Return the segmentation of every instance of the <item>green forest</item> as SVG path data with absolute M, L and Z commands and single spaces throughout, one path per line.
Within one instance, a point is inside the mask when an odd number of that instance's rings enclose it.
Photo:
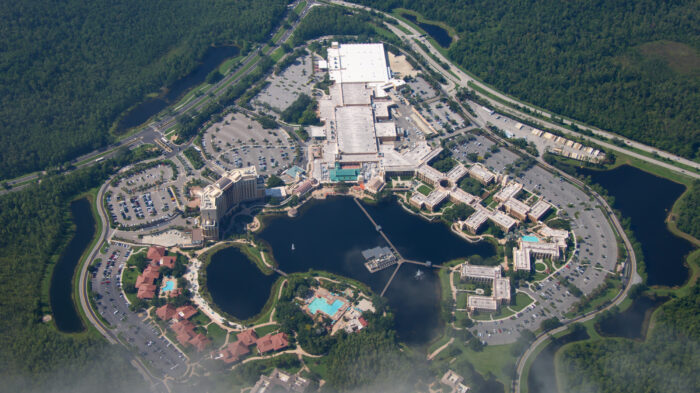
M 459 38 L 449 49 L 451 59 L 489 84 L 518 98 L 563 115 L 612 131 L 653 146 L 696 160 L 700 159 L 700 93 L 700 36 L 696 33 L 700 21 L 700 2 L 689 0 L 629 0 L 604 2 L 589 0 L 570 2 L 553 0 L 508 2 L 445 0 L 424 1 L 416 0 L 354 0 L 359 3 L 388 11 L 400 7 L 417 11 L 428 19 L 445 22 L 457 30 Z
M 292 42 L 296 46 L 306 41 L 329 35 L 366 35 L 371 34 L 375 31 L 367 22 L 371 21 L 367 15 L 361 14 L 355 14 L 340 7 L 317 7 L 312 9 L 309 13 L 299 25 L 292 36 Z
M 100 0 L 87 2 L 74 0 L 55 2 L 29 0 L 0 3 L 0 102 L 0 180 L 59 164 L 104 145 L 112 139 L 108 131 L 120 114 L 152 93 L 158 91 L 195 68 L 198 60 L 211 44 L 235 44 L 244 48 L 252 42 L 266 40 L 286 11 L 286 1 L 216 0 L 197 2 L 182 0 L 155 0 L 146 2 L 131 0 L 106 1 Z
M 678 228 L 682 231 L 689 234 L 697 239 L 700 239 L 700 218 L 698 217 L 700 214 L 700 180 L 695 180 L 691 185 L 685 195 L 681 197 L 678 203 L 678 214 L 676 219 Z
M 53 391 L 92 392 L 110 385 L 109 391 L 140 391 L 134 383 L 143 385 L 143 379 L 127 361 L 120 347 L 112 347 L 93 329 L 77 334 L 63 334 L 58 332 L 52 322 L 44 323 L 41 317 L 49 310 L 47 289 L 42 285 L 73 232 L 69 207 L 71 199 L 87 190 L 98 186 L 117 169 L 136 159 L 127 149 L 120 157 L 67 175 L 48 176 L 38 185 L 3 196 L 0 200 L 0 270 L 0 332 L 0 376 L 5 391 Z
M 685 392 L 696 391 L 700 383 L 700 287 L 696 284 L 690 295 L 673 301 L 663 306 L 655 320 L 654 327 L 645 341 L 641 342 L 626 339 L 612 338 L 574 343 L 564 349 L 559 363 L 563 369 L 557 374 L 564 376 L 564 390 L 568 392 Z

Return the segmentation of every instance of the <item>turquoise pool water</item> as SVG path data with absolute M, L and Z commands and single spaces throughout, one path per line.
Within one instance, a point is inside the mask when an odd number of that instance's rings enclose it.
M 334 316 L 338 309 L 344 305 L 344 302 L 336 299 L 332 304 L 328 304 L 325 299 L 319 298 L 315 298 L 309 305 L 309 309 L 313 316 L 318 312 L 316 311 L 321 311 L 326 314 L 330 316 Z
M 530 235 L 526 235 L 528 236 L 522 236 L 522 240 L 526 242 L 537 242 L 539 241 L 538 237 Z
M 170 281 L 167 281 L 163 289 L 164 292 L 166 292 L 170 291 L 174 289 L 175 282 L 172 280 L 168 280 Z

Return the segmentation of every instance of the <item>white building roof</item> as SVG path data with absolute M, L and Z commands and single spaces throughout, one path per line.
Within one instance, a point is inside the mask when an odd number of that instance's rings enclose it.
M 465 225 L 469 228 L 475 231 L 482 225 L 484 224 L 489 217 L 488 211 L 479 209 L 476 212 L 469 216 L 465 222 Z
M 394 122 L 384 122 L 380 123 L 375 123 L 375 129 L 377 138 L 395 138 L 397 135 L 396 126 Z
M 506 200 L 504 205 L 509 212 L 524 216 L 529 212 L 530 208 L 528 205 L 523 202 L 513 198 Z
M 542 199 L 541 199 L 533 205 L 529 213 L 529 215 L 535 219 L 535 220 L 539 220 L 551 207 L 551 205 L 547 202 Z
M 531 271 L 531 264 L 530 255 L 528 251 L 524 249 L 520 249 L 513 247 L 513 259 L 514 269 L 517 271 L 522 270 L 527 271 Z
M 338 145 L 340 153 L 354 154 L 373 153 L 377 153 L 377 147 L 371 107 L 367 106 L 348 106 L 336 108 L 336 117 L 338 140 Z
M 495 211 L 487 217 L 500 227 L 507 232 L 514 226 L 517 224 L 516 220 L 503 213 L 499 211 Z
M 491 266 L 473 265 L 466 262 L 461 265 L 461 273 L 460 271 L 461 278 L 479 279 L 492 280 L 500 276 L 501 272 L 500 265 L 495 266 Z
M 498 307 L 498 302 L 494 298 L 490 297 L 476 295 L 468 296 L 467 306 L 471 309 L 477 309 L 489 311 L 496 311 Z
M 523 186 L 517 182 L 513 181 L 509 183 L 497 193 L 494 196 L 494 200 L 501 202 L 504 202 L 513 197 L 522 190 Z
M 493 296 L 495 300 L 500 301 L 510 301 L 511 297 L 510 290 L 510 282 L 509 278 L 502 277 L 498 277 L 494 280 L 493 289 Z
M 491 182 L 495 178 L 494 174 L 481 165 L 475 164 L 469 168 L 469 175 L 485 183 Z
M 332 47 L 328 49 L 328 63 L 330 78 L 336 82 L 345 83 L 355 83 L 360 82 L 384 84 L 390 80 L 389 69 L 387 65 L 383 43 L 372 43 L 370 44 L 342 44 L 337 48 Z

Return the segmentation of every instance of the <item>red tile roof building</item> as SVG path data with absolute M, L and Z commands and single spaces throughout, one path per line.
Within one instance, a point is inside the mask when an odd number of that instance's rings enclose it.
M 221 351 L 218 353 L 221 355 L 221 359 L 226 363 L 231 363 L 236 362 L 246 355 L 250 353 L 249 347 L 245 345 L 240 341 L 235 341 L 237 342 L 230 343 Z
M 138 290 L 137 297 L 140 299 L 150 299 L 155 296 L 156 286 L 154 285 L 155 281 L 161 275 L 156 267 L 149 265 L 143 272 L 142 274 L 138 276 L 136 281 L 135 286 Z
M 201 351 L 209 345 L 210 341 L 203 333 L 194 333 L 195 325 L 191 322 L 187 320 L 183 320 L 175 323 L 171 326 L 176 335 L 177 340 L 184 346 L 191 345 L 200 351 Z
M 153 261 L 159 261 L 164 255 L 165 257 L 165 249 L 164 247 L 156 246 L 150 246 L 147 252 L 147 258 Z
M 175 265 L 176 257 L 177 256 L 163 256 L 159 261 L 159 266 L 165 266 L 171 269 L 173 269 Z
M 170 304 L 165 304 L 157 309 L 156 311 L 156 315 L 162 320 L 167 321 L 171 320 L 176 314 L 176 308 Z
M 152 284 L 143 284 L 138 288 L 137 297 L 140 299 L 151 299 L 155 296 L 156 286 Z
M 194 336 L 189 342 L 191 345 L 195 347 L 198 351 L 202 351 L 210 344 L 210 340 L 206 337 L 206 335 L 199 333 Z
M 244 345 L 249 346 L 254 344 L 257 342 L 258 338 L 254 330 L 253 329 L 249 329 L 242 332 L 237 335 L 237 340 L 241 341 Z
M 197 311 L 193 306 L 189 305 L 185 306 L 179 307 L 176 310 L 176 318 L 180 320 L 186 320 L 190 318 L 195 315 Z
M 258 351 L 262 354 L 272 351 L 277 351 L 281 349 L 286 348 L 289 344 L 286 333 L 278 333 L 274 335 L 269 334 L 257 340 L 257 345 Z

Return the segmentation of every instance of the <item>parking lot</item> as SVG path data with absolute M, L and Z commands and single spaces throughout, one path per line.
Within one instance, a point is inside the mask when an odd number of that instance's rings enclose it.
M 576 238 L 582 240 L 578 245 L 578 252 L 574 253 L 571 261 L 545 279 L 528 288 L 519 288 L 537 300 L 533 307 L 529 307 L 513 316 L 497 321 L 479 321 L 475 326 L 476 332 L 483 341 L 492 345 L 514 342 L 522 329 L 536 330 L 544 319 L 555 317 L 562 320 L 575 303 L 579 301 L 562 283 L 567 280 L 577 287 L 585 294 L 589 294 L 601 285 L 609 274 L 614 271 L 617 260 L 617 247 L 614 235 L 603 213 L 580 189 L 539 167 L 536 166 L 524 172 L 519 180 L 526 188 L 540 193 L 545 199 L 561 209 L 560 214 L 571 219 L 572 232 Z
M 160 330 L 152 322 L 143 320 L 146 314 L 137 314 L 129 310 L 129 304 L 121 291 L 120 278 L 129 256 L 133 250 L 129 245 L 118 242 L 112 242 L 100 256 L 102 260 L 92 274 L 91 283 L 97 307 L 97 312 L 114 328 L 113 332 L 138 350 L 139 354 L 150 367 L 161 371 L 166 375 L 177 377 L 183 374 L 187 369 L 187 358 L 161 334 Z
M 438 92 L 420 76 L 411 79 L 407 84 L 413 91 L 413 95 L 416 99 L 421 100 L 425 100 L 433 98 L 437 96 Z
M 247 117 L 241 113 L 228 115 L 222 122 L 215 124 L 206 131 L 203 141 L 204 150 L 214 158 L 213 165 L 226 170 L 250 166 L 256 166 L 259 174 L 264 175 L 276 174 L 291 166 L 296 154 L 294 142 L 283 129 L 266 130 L 257 122 Z
M 106 196 L 107 209 L 114 221 L 122 227 L 141 227 L 153 225 L 167 220 L 176 215 L 177 204 L 178 180 L 180 184 L 184 179 L 182 175 L 176 180 L 172 180 L 173 170 L 168 164 L 152 168 L 148 169 L 121 180 L 117 187 L 110 187 Z
M 460 130 L 466 127 L 467 125 L 462 117 L 457 113 L 451 110 L 447 104 L 442 102 L 439 100 L 434 100 L 428 104 L 429 111 L 423 108 L 422 113 L 425 118 L 435 129 L 439 131 L 441 130 L 446 132 Z
M 313 63 L 310 56 L 306 56 L 298 59 L 296 64 L 292 64 L 279 75 L 272 75 L 267 80 L 268 86 L 252 99 L 253 104 L 256 109 L 262 109 L 268 107 L 272 108 L 275 112 L 281 112 L 294 102 L 302 92 L 311 96 L 311 91 L 314 84 L 313 79 Z

